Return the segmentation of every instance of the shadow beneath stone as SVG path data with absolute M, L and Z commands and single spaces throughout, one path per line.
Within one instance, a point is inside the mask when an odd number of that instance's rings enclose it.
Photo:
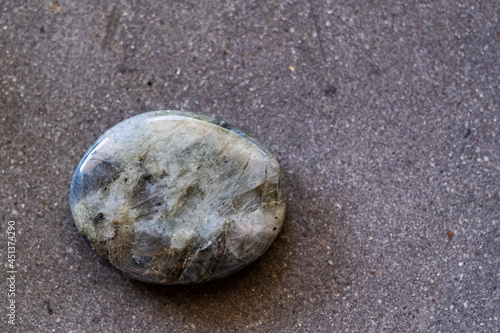
M 313 170 L 311 174 L 296 178 L 289 188 L 291 201 L 301 203 L 291 207 L 290 213 L 292 218 L 289 222 L 295 226 L 295 236 L 294 250 L 300 263 L 297 268 L 299 273 L 294 280 L 290 280 L 291 293 L 296 292 L 306 295 L 317 294 L 317 303 L 322 299 L 331 303 L 331 299 L 344 293 L 350 289 L 354 279 L 352 253 L 357 242 L 357 237 L 350 222 L 352 216 L 356 214 L 357 206 L 351 197 L 331 183 L 326 183 L 324 178 L 315 177 Z

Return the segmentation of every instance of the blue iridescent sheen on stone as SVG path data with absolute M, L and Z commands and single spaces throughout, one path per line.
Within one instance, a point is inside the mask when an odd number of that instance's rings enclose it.
M 102 135 L 86 153 L 75 171 L 71 184 L 70 203 L 75 225 L 98 253 L 113 266 L 134 278 L 148 282 L 164 284 L 187 284 L 208 281 L 226 276 L 241 269 L 257 259 L 268 249 L 281 229 L 284 220 L 286 199 L 280 167 L 275 158 L 255 140 L 244 133 L 212 118 L 180 111 L 156 111 L 138 115 L 121 122 Z

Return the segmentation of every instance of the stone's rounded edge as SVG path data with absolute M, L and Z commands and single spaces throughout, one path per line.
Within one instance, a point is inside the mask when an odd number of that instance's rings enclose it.
M 234 269 L 215 276 L 210 276 L 205 279 L 197 281 L 158 281 L 149 276 L 143 275 L 116 265 L 105 259 L 113 267 L 131 278 L 148 283 L 163 285 L 187 285 L 208 282 L 229 276 L 247 267 L 261 257 L 269 248 L 273 244 L 281 230 L 285 219 L 286 205 L 286 198 L 287 188 L 283 178 L 283 174 L 280 164 L 271 152 L 270 152 L 255 139 L 237 128 L 232 126 L 225 122 L 212 117 L 185 111 L 162 110 L 160 111 L 153 111 L 139 114 L 124 120 L 112 127 L 102 134 L 86 152 L 80 162 L 72 177 L 70 193 L 70 204 L 74 220 L 76 217 L 73 211 L 73 204 L 83 196 L 83 185 L 84 173 L 83 167 L 86 160 L 90 158 L 94 152 L 98 149 L 100 144 L 108 138 L 113 136 L 122 129 L 128 125 L 137 121 L 144 123 L 148 119 L 164 116 L 173 116 L 184 117 L 201 121 L 217 127 L 221 131 L 225 132 L 230 135 L 235 135 L 251 144 L 265 155 L 276 163 L 279 172 L 280 182 L 278 186 L 280 195 L 278 197 L 276 204 L 281 206 L 282 214 L 280 218 L 276 223 L 275 233 L 273 237 L 269 239 L 266 247 L 257 255 L 252 258 L 242 265 Z M 86 242 L 102 256 L 100 252 L 95 248 L 91 241 Z M 77 223 L 76 224 L 78 229 L 84 238 L 88 238 L 81 231 Z M 138 128 L 139 124 L 133 127 Z
M 100 136 L 85 153 L 82 158 L 78 164 L 72 177 L 70 189 L 70 194 L 69 199 L 70 207 L 73 213 L 73 207 L 76 202 L 80 199 L 81 193 L 81 187 L 83 186 L 82 181 L 83 176 L 81 172 L 82 166 L 90 155 L 91 155 L 94 150 L 99 144 L 106 136 L 107 132 L 106 132 Z

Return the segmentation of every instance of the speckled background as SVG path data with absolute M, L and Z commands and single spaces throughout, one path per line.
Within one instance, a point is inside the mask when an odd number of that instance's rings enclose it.
M 0 1 L 0 170 L 1 262 L 6 263 L 7 244 L 6 225 L 12 219 L 17 225 L 17 327 L 7 325 L 7 283 L 2 282 L 0 332 L 499 332 L 500 322 L 500 7 L 499 1 L 332 1 L 123 1 Z M 180 109 L 216 116 L 249 132 L 276 154 L 285 172 L 289 186 L 289 207 L 284 229 L 268 252 L 246 270 L 217 282 L 190 287 L 160 287 L 127 280 L 97 257 L 79 236 L 73 224 L 68 201 L 71 176 L 85 150 L 108 128 L 130 116 L 157 109 Z M 8 268 L 2 265 L 2 281 Z

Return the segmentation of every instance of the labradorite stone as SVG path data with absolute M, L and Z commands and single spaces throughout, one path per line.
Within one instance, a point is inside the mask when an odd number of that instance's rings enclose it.
M 285 213 L 285 194 L 280 166 L 274 157 L 256 141 L 242 132 L 212 118 L 180 111 L 156 111 L 142 114 L 125 120 L 104 133 L 86 153 L 74 174 L 71 186 L 70 203 L 74 221 L 79 231 L 91 244 L 98 253 L 113 266 L 134 278 L 144 281 L 163 284 L 191 284 L 221 278 L 241 269 L 260 257 L 269 247 L 281 229 Z

